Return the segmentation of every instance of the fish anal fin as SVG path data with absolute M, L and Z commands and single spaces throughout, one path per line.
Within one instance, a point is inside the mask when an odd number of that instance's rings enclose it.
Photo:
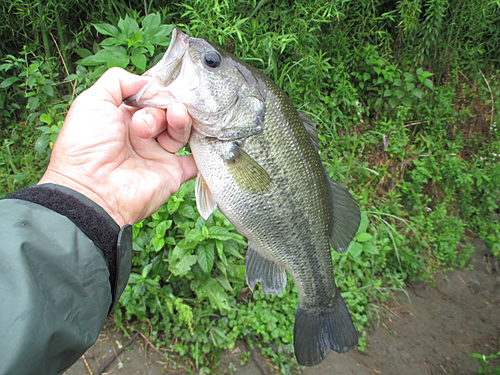
M 295 354 L 299 365 L 306 366 L 313 366 L 321 363 L 328 353 L 332 350 L 342 354 L 357 345 L 358 341 L 358 336 L 349 312 L 338 290 L 336 288 L 336 296 L 331 304 L 324 306 L 302 307 L 300 303 L 296 313 L 294 332 L 294 344 Z
M 241 189 L 253 193 L 262 193 L 268 190 L 270 178 L 266 171 L 240 147 L 235 142 L 231 142 L 229 150 L 222 155 L 224 162 L 233 178 Z
M 206 220 L 218 206 L 214 199 L 210 191 L 206 182 L 200 172 L 198 172 L 197 178 L 195 186 L 195 194 L 197 206 L 198 211 L 202 217 Z
M 346 189 L 331 179 L 329 179 L 330 183 L 330 189 L 332 197 L 332 205 L 333 221 L 330 234 L 330 241 L 332 246 L 337 252 L 341 253 L 345 251 L 356 234 L 360 223 L 361 217 L 359 206 L 357 202 Z
M 245 268 L 247 283 L 252 291 L 253 291 L 257 282 L 262 282 L 262 290 L 265 295 L 278 295 L 284 290 L 287 282 L 286 273 L 283 268 L 260 254 L 253 249 L 251 243 L 249 243 L 246 259 L 246 266 Z

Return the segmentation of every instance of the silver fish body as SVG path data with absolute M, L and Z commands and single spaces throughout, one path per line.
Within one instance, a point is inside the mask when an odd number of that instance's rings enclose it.
M 261 281 L 263 293 L 277 295 L 286 287 L 286 271 L 293 278 L 300 295 L 294 330 L 295 353 L 299 364 L 310 366 L 320 363 L 329 351 L 345 352 L 357 344 L 357 334 L 346 306 L 335 284 L 330 249 L 331 244 L 339 253 L 345 250 L 356 233 L 360 219 L 359 207 L 348 191 L 328 177 L 317 152 L 318 142 L 309 120 L 298 113 L 282 90 L 265 75 L 222 50 L 201 39 L 193 38 L 175 30 L 170 47 L 162 61 L 146 73 L 154 78 L 142 91 L 125 102 L 132 105 L 166 108 L 171 102 L 182 102 L 193 118 L 193 130 L 190 140 L 191 149 L 200 172 L 196 184 L 197 205 L 201 215 L 207 217 L 217 206 L 239 232 L 248 239 L 246 270 L 248 284 L 252 290 Z

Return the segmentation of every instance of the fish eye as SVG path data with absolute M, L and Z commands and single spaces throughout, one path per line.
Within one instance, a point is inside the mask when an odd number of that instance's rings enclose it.
M 222 59 L 220 55 L 217 52 L 213 51 L 208 51 L 204 56 L 204 64 L 208 67 L 214 69 L 220 66 Z

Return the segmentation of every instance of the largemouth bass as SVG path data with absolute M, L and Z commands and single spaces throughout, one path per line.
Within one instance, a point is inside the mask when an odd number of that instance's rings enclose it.
M 294 327 L 294 345 L 296 358 L 300 365 L 312 366 L 321 362 L 330 350 L 345 352 L 357 344 L 358 337 L 349 313 L 334 280 L 330 245 L 339 252 L 344 251 L 357 232 L 360 220 L 359 206 L 347 190 L 329 178 L 321 162 L 318 152 L 319 142 L 310 120 L 299 114 L 283 91 L 265 75 L 223 50 L 202 39 L 190 37 L 174 28 L 170 45 L 162 60 L 145 74 L 153 78 L 140 92 L 124 101 L 129 105 L 165 108 L 173 102 L 183 103 L 194 121 L 190 144 L 199 172 L 195 188 L 198 210 L 205 219 L 218 207 L 240 234 L 247 238 L 246 276 L 249 287 L 253 290 L 257 282 L 261 282 L 264 294 L 276 295 L 284 290 L 287 281 L 286 272 L 293 278 L 300 296 Z

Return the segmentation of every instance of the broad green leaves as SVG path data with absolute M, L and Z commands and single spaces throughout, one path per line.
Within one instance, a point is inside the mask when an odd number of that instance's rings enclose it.
M 202 281 L 198 280 L 193 281 L 190 285 L 197 295 L 199 299 L 208 298 L 212 306 L 212 307 L 218 310 L 230 310 L 230 306 L 228 301 L 228 297 L 226 292 L 221 286 L 217 279 L 211 278 Z
M 143 267 L 141 274 L 133 277 L 135 285 L 128 293 L 129 298 L 133 295 L 141 296 L 144 292 L 144 299 L 149 300 L 150 295 L 163 295 L 164 288 L 171 289 L 170 285 L 185 285 L 181 291 L 172 290 L 172 295 L 166 299 L 166 310 L 162 309 L 163 312 L 173 316 L 172 298 L 194 298 L 218 312 L 231 310 L 230 301 L 237 285 L 241 288 L 244 284 L 244 258 L 241 254 L 246 247 L 246 241 L 235 232 L 234 228 L 220 212 L 216 211 L 205 221 L 194 209 L 194 181 L 190 181 L 180 187 L 177 193 L 172 195 L 160 209 L 148 219 L 134 226 L 134 250 Z M 124 306 L 127 311 L 130 307 L 133 314 L 144 314 L 130 299 Z M 166 286 L 157 290 L 147 289 L 152 285 L 156 285 L 165 280 L 170 280 Z M 149 308 L 151 313 L 155 314 L 159 307 Z M 233 345 L 232 339 L 223 341 L 227 345 Z M 189 326 L 190 331 L 194 326 Z
M 115 66 L 125 68 L 131 64 L 141 73 L 145 71 L 147 66 L 148 61 L 152 61 L 155 51 L 155 46 L 167 46 L 169 43 L 169 36 L 173 28 L 171 25 L 161 25 L 161 19 L 159 14 L 150 14 L 142 19 L 141 28 L 136 20 L 127 16 L 123 19 L 119 19 L 118 27 L 108 24 L 93 24 L 94 28 L 100 33 L 110 37 L 103 40 L 100 44 L 100 49 L 94 50 L 94 54 L 90 51 L 83 49 L 79 49 L 78 53 L 84 58 L 78 63 L 87 66 L 105 65 L 108 69 Z
M 366 55 L 364 63 L 360 63 L 358 69 L 366 69 L 351 73 L 358 81 L 358 85 L 361 89 L 366 90 L 368 95 L 374 94 L 376 96 L 368 100 L 377 108 L 381 106 L 385 99 L 391 108 L 394 108 L 400 104 L 406 107 L 411 107 L 416 98 L 420 100 L 425 95 L 426 89 L 433 89 L 433 83 L 429 78 L 434 74 L 419 68 L 416 71 L 416 76 L 409 72 L 404 72 L 395 65 L 381 58 L 371 45 L 359 54 Z

